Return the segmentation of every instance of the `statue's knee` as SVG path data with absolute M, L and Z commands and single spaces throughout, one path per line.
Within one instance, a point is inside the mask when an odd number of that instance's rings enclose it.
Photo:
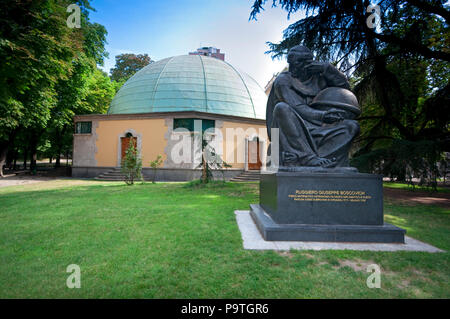
M 273 113 L 275 117 L 286 115 L 291 113 L 291 108 L 288 104 L 283 102 L 280 102 L 275 105 Z

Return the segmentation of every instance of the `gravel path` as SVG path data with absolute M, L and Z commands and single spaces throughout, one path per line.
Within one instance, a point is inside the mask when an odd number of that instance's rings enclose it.
M 41 182 L 52 180 L 56 180 L 55 179 L 54 177 L 50 177 L 35 175 L 37 176 L 27 175 L 18 175 L 12 174 L 10 175 L 5 175 L 5 177 L 1 178 L 0 179 L 0 187 L 14 186 L 19 185 L 23 185 Z
M 419 204 L 434 205 L 449 209 L 450 209 L 450 193 L 432 193 L 424 191 L 412 191 L 385 187 L 383 191 L 384 196 L 389 200 L 399 203 L 409 205 Z

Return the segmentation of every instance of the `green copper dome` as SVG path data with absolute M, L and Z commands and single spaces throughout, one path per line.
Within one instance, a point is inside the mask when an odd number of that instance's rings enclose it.
M 215 58 L 197 55 L 185 55 L 167 58 L 151 64 L 145 67 L 129 79 L 118 92 L 113 100 L 107 114 L 122 114 L 164 112 L 194 111 L 237 116 L 249 118 L 265 119 L 265 113 L 267 98 L 263 90 L 254 79 L 245 73 L 239 71 L 226 62 Z

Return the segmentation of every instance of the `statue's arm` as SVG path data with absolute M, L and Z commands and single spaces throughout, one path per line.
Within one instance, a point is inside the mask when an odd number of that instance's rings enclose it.
M 316 110 L 305 104 L 299 104 L 301 105 L 296 105 L 293 107 L 298 114 L 304 119 L 308 120 L 310 122 L 315 124 L 320 125 L 323 123 L 323 117 L 325 113 L 324 111 Z
M 339 87 L 343 88 L 350 89 L 350 85 L 347 79 L 347 77 L 334 66 L 330 63 L 326 63 L 324 70 L 323 75 L 327 83 L 328 87 Z
M 284 102 L 288 104 L 304 119 L 316 124 L 321 125 L 323 120 L 324 111 L 316 110 L 307 105 L 307 100 L 297 93 L 293 87 L 293 84 L 287 79 L 281 78 L 278 82 L 274 87 L 276 91 L 277 99 Z

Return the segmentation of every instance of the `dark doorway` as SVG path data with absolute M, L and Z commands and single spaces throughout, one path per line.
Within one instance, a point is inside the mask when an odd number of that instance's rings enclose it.
M 259 138 L 255 138 L 257 139 L 249 140 L 248 143 L 248 169 L 251 170 L 260 170 L 262 166 L 262 164 L 260 156 L 260 143 Z
M 121 160 L 123 160 L 125 156 L 127 150 L 130 144 L 130 142 L 131 140 L 135 148 L 137 145 L 137 138 L 132 136 L 132 134 L 131 133 L 127 133 L 125 137 L 121 137 Z

